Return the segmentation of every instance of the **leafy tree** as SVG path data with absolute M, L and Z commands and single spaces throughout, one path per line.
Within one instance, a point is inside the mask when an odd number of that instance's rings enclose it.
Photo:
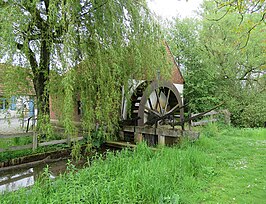
M 165 54 L 160 36 L 160 29 L 150 16 L 145 1 L 127 0 L 101 0 L 97 1 L 83 0 L 30 0 L 3 0 L 0 4 L 0 25 L 1 57 L 12 62 L 22 60 L 21 66 L 31 68 L 31 74 L 37 98 L 38 116 L 49 115 L 49 96 L 51 92 L 63 100 L 63 105 L 60 110 L 64 113 L 64 123 L 72 127 L 69 122 L 73 120 L 73 110 L 76 105 L 75 98 L 80 97 L 84 114 L 83 119 L 84 125 L 89 129 L 94 122 L 104 121 L 109 124 L 116 121 L 120 96 L 120 89 L 122 84 L 127 84 L 129 78 L 150 78 L 158 69 L 162 69 L 165 62 L 163 58 Z M 168 69 L 164 69 L 161 73 L 166 73 Z
M 189 18 L 181 20 L 177 18 L 174 27 L 171 31 L 171 46 L 177 58 L 178 63 L 181 67 L 185 78 L 185 84 L 184 95 L 186 101 L 189 102 L 191 111 L 202 111 L 210 108 L 214 101 L 218 101 L 213 97 L 215 89 L 214 86 L 213 70 L 206 68 L 208 62 L 204 60 L 206 57 L 202 51 L 202 48 L 199 41 L 199 32 L 201 29 L 201 21 L 194 19 L 187 19 Z
M 249 16 L 249 14 L 255 14 L 257 17 L 253 19 L 252 23 L 249 23 L 249 26 L 245 33 L 246 37 L 245 44 L 244 46 L 246 46 L 249 40 L 251 32 L 258 26 L 261 25 L 265 25 L 266 23 L 266 7 L 265 0 L 250 0 L 252 1 L 244 0 L 231 0 L 227 1 L 221 0 L 216 0 L 215 3 L 216 4 L 213 9 L 219 13 L 220 14 L 211 20 L 213 20 L 218 21 L 223 18 L 228 14 L 233 13 L 238 14 L 240 18 L 239 21 L 239 26 L 245 20 L 246 16 Z
M 265 43 L 264 37 L 265 33 L 264 26 L 261 24 L 254 27 L 248 41 L 246 38 L 251 26 L 260 19 L 262 13 L 244 14 L 244 19 L 237 13 L 228 13 L 223 18 L 219 18 L 225 11 L 226 9 L 215 10 L 216 6 L 213 2 L 206 1 L 203 5 L 202 19 L 195 22 L 193 19 L 177 20 L 171 35 L 174 40 L 175 49 L 180 62 L 184 67 L 186 81 L 185 96 L 191 103 L 192 110 L 197 111 L 201 111 L 212 106 L 220 101 L 226 101 L 225 106 L 232 112 L 232 120 L 236 125 L 251 126 L 261 126 L 265 120 L 265 109 L 262 103 L 265 97 Z M 263 113 L 259 112 L 259 108 Z M 213 19 L 220 19 L 218 21 Z M 259 119 L 256 117 L 260 115 Z

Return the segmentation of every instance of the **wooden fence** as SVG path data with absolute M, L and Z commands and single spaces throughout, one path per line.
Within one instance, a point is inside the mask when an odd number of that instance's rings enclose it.
M 223 122 L 226 124 L 230 124 L 230 112 L 228 110 L 224 110 L 214 111 L 214 110 L 202 115 L 203 119 L 199 121 L 192 121 L 192 119 L 189 123 L 189 126 L 193 126 L 192 127 L 196 126 L 200 126 L 205 125 L 209 123 L 216 122 L 219 120 L 223 119 Z M 191 114 L 191 117 L 197 116 L 199 114 Z
M 41 147 L 59 144 L 70 144 L 70 143 L 75 141 L 79 141 L 83 139 L 83 136 L 75 137 L 76 138 L 71 138 L 69 134 L 66 139 L 54 140 L 49 141 L 45 142 L 38 142 L 38 134 L 35 132 L 28 132 L 26 133 L 8 134 L 0 134 L 0 139 L 8 139 L 26 137 L 32 137 L 32 143 L 25 145 L 16 146 L 12 146 L 5 148 L 0 148 L 0 154 L 1 152 L 10 151 L 14 151 L 18 150 L 31 149 L 35 150 L 39 147 Z
M 55 140 L 44 142 L 38 141 L 38 135 L 36 132 L 32 131 L 30 132 L 25 133 L 9 134 L 0 134 L 0 140 L 3 139 L 8 139 L 24 137 L 32 137 L 32 143 L 25 145 L 16 146 L 12 146 L 5 148 L 0 148 L 0 152 L 22 150 L 27 149 L 31 149 L 35 150 L 39 147 L 41 147 L 59 144 L 71 144 L 71 142 L 78 141 L 82 140 L 84 138 L 82 134 L 79 132 L 78 136 L 73 138 L 68 134 L 66 139 Z M 194 126 L 206 125 L 206 124 L 210 123 L 215 122 L 222 118 L 226 124 L 230 124 L 230 112 L 227 110 L 221 110 L 219 111 L 211 111 L 203 115 L 203 119 L 199 121 L 189 121 L 189 129 Z M 157 135 L 159 136 L 159 143 L 164 143 L 165 138 L 165 134 L 171 137 L 178 137 L 182 134 L 176 130 L 165 133 L 166 132 L 160 132 L 159 128 L 157 131 Z M 134 127 L 126 127 L 124 131 L 131 132 L 140 132 L 150 134 L 152 133 L 149 131 L 154 131 L 147 128 L 144 128 L 138 127 L 137 131 L 136 131 L 132 129 Z M 56 125 L 58 124 L 54 124 L 55 132 L 59 133 L 63 133 L 65 129 Z M 191 114 L 191 117 L 199 115 L 197 114 Z M 76 124 L 79 125 L 81 124 Z

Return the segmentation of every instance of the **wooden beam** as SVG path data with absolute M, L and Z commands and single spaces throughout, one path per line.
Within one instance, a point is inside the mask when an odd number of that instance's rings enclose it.
M 60 140 L 56 140 L 45 142 L 39 143 L 38 146 L 40 147 L 52 145 L 60 144 L 67 143 L 67 139 L 64 139 Z
M 32 150 L 35 151 L 37 149 L 38 145 L 38 137 L 36 133 L 37 132 L 34 132 L 32 140 L 33 146 L 32 145 Z
M 56 140 L 45 142 L 40 143 L 37 145 L 41 147 L 42 146 L 46 146 L 59 144 L 63 144 L 68 142 L 68 141 L 67 139 L 64 139 L 60 140 Z M 72 137 L 71 142 L 75 141 L 79 141 L 83 139 L 83 137 L 76 137 L 78 138 L 73 138 Z
M 106 141 L 105 144 L 112 147 L 120 147 L 118 148 L 123 147 L 135 148 L 137 146 L 135 144 L 131 144 L 127 142 L 128 143 L 123 142 L 111 141 Z
M 164 146 L 165 144 L 165 136 L 161 135 L 158 135 L 158 144 Z
M 31 136 L 33 135 L 33 132 L 29 132 L 25 133 L 21 133 L 9 134 L 11 133 L 7 134 L 0 134 L 0 139 L 7 139 L 8 137 L 8 139 L 20 137 Z
M 137 143 L 141 143 L 143 141 L 143 137 L 142 133 L 136 132 L 134 134 L 134 141 Z
M 180 130 L 174 129 L 176 130 L 164 128 L 156 128 L 144 126 L 135 126 L 137 127 L 131 126 L 125 126 L 123 129 L 123 131 L 128 132 L 132 132 L 132 133 L 136 132 L 144 134 L 160 135 L 170 137 L 181 137 L 182 135 L 182 131 Z
M 218 121 L 218 119 L 214 119 L 216 118 L 212 119 L 206 120 L 196 122 L 192 122 L 191 125 L 192 126 L 197 126 L 204 125 L 209 123 Z
M 205 114 L 214 110 L 220 106 L 224 104 L 224 102 L 220 104 L 204 112 L 197 114 L 193 116 L 192 116 L 184 121 L 184 122 L 188 122 L 189 121 L 197 118 L 205 115 Z
M 125 142 L 111 141 L 107 141 L 104 143 L 108 146 L 119 148 L 126 148 L 124 147 L 129 148 L 133 148 L 137 147 L 137 145 L 128 143 L 129 142 Z M 149 147 L 150 149 L 156 151 L 160 149 Z
M 203 115 L 200 116 L 209 116 L 219 114 L 219 112 L 213 110 L 209 112 L 208 112 Z M 193 117 L 199 115 L 200 113 L 196 114 L 192 114 L 191 116 Z
M 4 167 L 0 168 L 0 173 L 2 172 L 9 171 L 20 168 L 30 168 L 38 165 L 44 163 L 56 162 L 62 160 L 62 158 L 61 157 L 57 159 L 51 159 L 50 156 L 47 156 L 47 157 L 41 160 L 34 161 L 26 163 L 16 164 L 18 165 Z

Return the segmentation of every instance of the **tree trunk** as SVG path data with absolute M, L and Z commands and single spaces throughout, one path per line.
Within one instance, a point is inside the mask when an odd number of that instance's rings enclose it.
M 49 115 L 49 94 L 46 86 L 48 82 L 48 77 L 45 76 L 45 73 L 42 72 L 33 77 L 35 78 L 34 83 L 34 84 L 37 100 L 37 105 L 38 117 L 40 116 Z
M 38 66 L 35 55 L 33 53 L 30 57 L 30 62 L 33 73 L 33 80 L 34 88 L 36 93 L 37 101 L 37 109 L 38 113 L 37 116 L 40 120 L 43 116 L 48 116 L 49 119 L 49 91 L 47 87 L 49 82 L 49 76 L 50 56 L 50 43 L 45 40 L 49 38 L 43 38 L 45 39 L 41 41 L 41 43 L 40 62 Z

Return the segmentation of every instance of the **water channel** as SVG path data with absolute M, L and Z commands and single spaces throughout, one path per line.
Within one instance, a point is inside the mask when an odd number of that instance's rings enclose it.
M 24 168 L 15 168 L 11 170 L 5 171 L 1 171 L 1 168 L 0 171 L 0 194 L 1 194 L 7 191 L 15 191 L 19 189 L 19 188 L 28 187 L 32 186 L 37 180 L 40 175 L 44 172 L 44 168 L 46 168 L 48 164 L 48 167 L 49 166 L 50 179 L 54 179 L 61 174 L 65 173 L 66 172 L 69 159 L 65 158 L 61 160 L 57 160 L 53 162 L 51 162 L 47 163 L 49 164 L 43 163 L 38 164 L 32 167 Z M 91 161 L 93 155 L 97 154 L 101 154 L 105 155 L 106 150 L 107 151 L 118 151 L 122 148 L 112 147 L 108 147 L 104 145 L 100 148 L 96 150 L 98 151 L 92 151 L 91 154 L 87 155 L 88 156 L 83 155 L 83 157 L 80 161 L 76 162 L 70 162 L 78 169 L 80 169 L 86 167 L 88 161 Z
M 5 192 L 6 191 L 14 191 L 19 189 L 19 188 L 32 186 L 36 181 L 40 175 L 44 172 L 44 168 L 48 165 L 49 166 L 50 178 L 53 179 L 55 178 L 66 171 L 67 165 L 67 159 L 55 162 L 54 162 L 47 164 L 41 164 L 37 166 L 29 168 L 24 168 L 11 170 L 4 172 L 0 172 L 0 194 Z M 82 168 L 85 162 L 85 161 L 78 163 L 77 168 Z
M 33 166 L 26 168 L 15 168 L 11 170 L 0 171 L 0 195 L 7 191 L 15 191 L 21 188 L 28 187 L 32 186 L 37 180 L 40 175 L 44 172 L 44 168 L 46 168 L 48 164 L 49 168 L 50 178 L 54 179 L 58 176 L 66 171 L 67 167 L 68 159 L 63 159 L 55 162 L 51 162 L 47 164 L 43 163 Z M 6 124 L 6 121 L 0 119 L 0 134 L 13 133 L 19 130 L 19 123 L 17 119 L 12 119 L 12 126 Z M 74 165 L 79 169 L 84 168 L 82 167 L 86 166 L 87 159 L 84 159 Z M 107 149 L 111 150 L 117 150 L 117 148 L 107 147 L 102 147 L 99 149 L 97 149 L 97 153 L 103 154 Z

